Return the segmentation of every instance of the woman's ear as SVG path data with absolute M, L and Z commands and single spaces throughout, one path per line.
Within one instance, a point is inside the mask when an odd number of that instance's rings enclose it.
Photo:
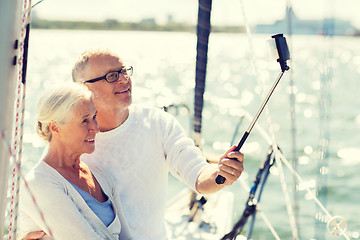
M 55 134 L 59 133 L 59 126 L 57 122 L 55 121 L 51 121 L 51 123 L 50 121 L 48 125 L 49 127 L 49 128 L 53 135 L 57 135 Z

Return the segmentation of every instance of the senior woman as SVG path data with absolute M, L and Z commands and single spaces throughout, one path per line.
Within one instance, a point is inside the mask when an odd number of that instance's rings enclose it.
M 110 174 L 104 169 L 97 166 L 89 166 L 80 160 L 81 154 L 91 154 L 95 148 L 95 136 L 99 131 L 92 93 L 85 87 L 78 84 L 72 83 L 66 86 L 59 87 L 45 93 L 38 103 L 38 122 L 37 131 L 40 136 L 49 142 L 47 153 L 35 167 L 29 171 L 26 177 L 30 193 L 25 185 L 21 186 L 20 213 L 20 227 L 21 233 L 26 233 L 38 231 L 44 231 L 46 235 L 43 239 L 112 239 L 133 239 L 129 231 L 120 202 L 119 195 Z M 35 197 L 36 205 L 31 197 Z

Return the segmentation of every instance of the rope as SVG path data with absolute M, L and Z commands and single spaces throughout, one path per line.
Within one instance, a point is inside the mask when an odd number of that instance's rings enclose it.
M 296 148 L 297 150 L 296 141 L 296 116 L 295 99 L 296 99 L 295 95 L 294 72 L 294 68 L 291 69 L 293 70 L 289 72 L 289 87 L 290 115 L 291 137 L 292 152 L 291 155 L 293 167 L 296 171 L 297 167 L 297 159 Z M 287 0 L 287 24 L 289 39 L 288 37 L 289 48 L 293 51 L 292 42 L 292 19 L 293 13 L 291 0 Z M 297 189 L 296 191 L 297 182 L 295 177 L 293 177 L 293 189 L 292 187 L 293 195 L 293 206 L 295 225 L 298 230 L 299 235 L 301 231 L 299 230 L 298 217 L 299 207 L 297 199 Z M 293 58 L 289 59 L 290 65 L 292 65 Z
M 25 85 L 27 65 L 27 60 L 28 46 L 30 26 L 30 19 L 31 1 L 24 0 L 23 5 L 22 19 L 22 23 L 20 41 L 19 55 L 20 56 L 18 63 L 19 70 L 18 75 L 18 82 L 16 102 L 15 128 L 14 131 L 14 159 L 12 173 L 12 180 L 10 196 L 8 237 L 8 240 L 12 239 L 16 239 L 17 230 L 18 210 L 19 196 L 20 180 L 19 171 L 21 163 L 22 151 L 23 133 L 24 121 L 25 99 L 25 94 L 26 90 Z

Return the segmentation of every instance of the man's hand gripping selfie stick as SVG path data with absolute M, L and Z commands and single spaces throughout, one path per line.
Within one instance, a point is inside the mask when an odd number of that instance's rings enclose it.
M 286 61 L 290 59 L 290 56 L 288 48 L 285 37 L 283 37 L 283 34 L 278 34 L 271 37 L 275 39 L 275 41 L 278 57 L 277 61 L 280 64 L 281 68 L 281 72 L 276 81 L 270 90 L 259 110 L 252 121 L 246 132 L 245 132 L 236 148 L 235 147 L 234 151 L 239 151 L 245 142 L 256 122 L 264 108 L 267 103 L 285 71 L 291 69 L 287 66 Z M 218 175 L 215 180 L 217 184 L 223 184 L 226 180 L 224 176 Z

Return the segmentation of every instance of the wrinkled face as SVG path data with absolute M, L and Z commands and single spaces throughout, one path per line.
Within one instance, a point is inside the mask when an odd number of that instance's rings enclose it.
M 123 109 L 131 105 L 132 99 L 131 95 L 132 83 L 130 77 L 119 73 L 119 79 L 112 83 L 108 83 L 105 79 L 92 83 L 84 83 L 94 95 L 94 100 L 96 107 L 99 111 L 102 110 Z M 115 56 L 104 54 L 90 59 L 86 67 L 81 73 L 81 77 L 82 81 L 92 79 L 103 76 L 108 73 L 112 71 L 118 71 L 124 67 L 122 60 Z
M 92 100 L 83 99 L 75 105 L 73 110 L 69 112 L 69 120 L 64 124 L 59 125 L 59 131 L 57 136 L 66 147 L 66 149 L 70 150 L 71 154 L 80 155 L 84 153 L 92 153 L 95 149 L 95 136 L 99 131 L 98 122 L 97 124 L 96 116 L 97 112 L 94 104 Z

